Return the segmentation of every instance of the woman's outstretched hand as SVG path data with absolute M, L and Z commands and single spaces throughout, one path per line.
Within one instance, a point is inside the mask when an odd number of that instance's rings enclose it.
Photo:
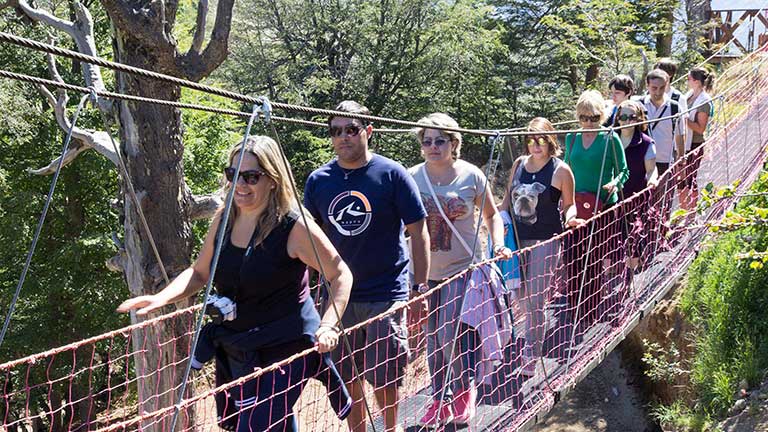
M 120 304 L 116 310 L 122 313 L 128 312 L 135 309 L 137 315 L 142 316 L 167 304 L 165 301 L 159 299 L 153 295 L 144 295 L 129 299 Z

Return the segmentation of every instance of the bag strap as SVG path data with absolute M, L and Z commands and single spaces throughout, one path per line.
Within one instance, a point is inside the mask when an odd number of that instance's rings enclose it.
M 466 242 L 462 237 L 454 225 L 448 218 L 445 213 L 439 200 L 435 192 L 430 179 L 426 171 L 426 164 L 422 165 L 420 170 L 422 174 L 436 206 L 444 220 L 458 240 L 470 256 L 474 256 L 472 250 Z
M 662 111 L 657 117 L 657 119 L 660 118 L 664 117 L 664 113 L 665 115 L 667 108 L 672 104 L 667 104 Z M 655 130 L 655 129 L 658 125 L 661 122 L 657 121 L 653 123 L 650 126 L 651 131 Z M 672 119 L 673 135 L 674 137 L 674 131 L 675 119 Z
M 565 161 L 569 166 L 570 168 L 570 159 L 572 156 L 573 148 L 575 139 L 575 135 L 571 134 L 567 134 L 565 138 L 565 143 L 568 150 L 567 152 L 568 156 L 567 160 Z M 568 138 L 570 137 L 572 138 L 571 142 L 570 149 L 568 149 Z

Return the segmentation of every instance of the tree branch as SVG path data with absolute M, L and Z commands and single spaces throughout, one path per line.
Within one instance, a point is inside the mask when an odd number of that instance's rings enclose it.
M 87 8 L 78 2 L 74 2 L 75 21 L 73 22 L 58 18 L 46 11 L 38 8 L 34 8 L 25 0 L 18 0 L 18 7 L 28 17 L 34 21 L 40 22 L 66 34 L 75 41 L 78 51 L 84 54 L 92 56 L 98 56 L 93 31 L 93 19 Z M 83 75 L 86 86 L 93 87 L 98 91 L 106 90 L 99 66 L 83 62 Z M 113 105 L 111 100 L 100 98 L 99 103 L 99 109 L 106 113 L 111 113 Z M 60 77 L 55 79 L 62 81 Z
M 223 203 L 221 197 L 217 194 L 212 194 L 210 195 L 191 195 L 191 201 L 189 213 L 190 219 L 193 220 L 209 219 L 213 217 L 216 211 L 220 208 Z
M 195 31 L 191 48 L 190 49 L 191 52 L 200 53 L 202 49 L 205 38 L 206 30 L 206 22 L 208 11 L 208 0 L 199 0 L 197 10 L 197 19 Z
M 112 146 L 109 136 L 106 132 L 96 131 L 91 131 L 76 127 L 72 131 L 72 136 L 73 140 L 71 146 L 65 152 L 62 167 L 67 165 L 73 161 L 79 154 L 89 149 L 94 149 L 99 153 L 108 158 L 113 164 L 117 165 L 118 161 L 117 155 Z M 53 109 L 56 120 L 59 125 L 64 131 L 68 131 L 72 125 L 66 115 L 66 108 L 68 100 L 66 92 L 60 90 L 58 99 L 45 87 L 41 85 L 37 87 L 42 95 L 46 98 Z M 61 157 L 52 160 L 47 166 L 37 169 L 28 169 L 29 173 L 36 175 L 49 175 L 54 173 Z M 61 81 L 52 56 L 48 56 L 49 68 L 51 74 L 56 80 Z
M 70 37 L 75 38 L 74 24 L 72 22 L 58 18 L 46 11 L 34 8 L 28 4 L 26 0 L 18 0 L 18 6 L 28 17 L 37 22 L 40 22 L 53 28 L 69 35 Z
M 62 165 L 62 168 L 66 166 L 70 163 L 81 153 L 89 149 L 88 147 L 81 145 L 75 146 L 71 145 L 66 151 L 64 155 L 64 161 Z M 35 175 L 49 175 L 54 174 L 61 158 L 62 157 L 57 157 L 44 167 L 37 169 L 27 169 L 28 173 Z
M 194 81 L 198 81 L 206 77 L 213 71 L 226 59 L 228 52 L 228 46 L 229 34 L 231 29 L 232 15 L 234 0 L 220 0 L 217 7 L 216 18 L 210 41 L 202 53 L 196 52 L 192 49 L 183 56 L 179 57 L 179 67 L 187 79 Z

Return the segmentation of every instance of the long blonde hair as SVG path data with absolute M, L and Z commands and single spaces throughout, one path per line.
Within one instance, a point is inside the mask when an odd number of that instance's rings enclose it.
M 253 245 L 260 244 L 264 239 L 283 219 L 289 212 L 298 210 L 294 193 L 290 183 L 292 176 L 284 164 L 277 143 L 272 139 L 266 136 L 251 136 L 244 142 L 239 143 L 229 150 L 228 159 L 230 166 L 236 162 L 236 158 L 241 150 L 243 150 L 255 156 L 261 169 L 275 184 L 274 188 L 268 190 L 268 203 L 265 209 L 260 215 L 255 227 Z M 237 207 L 233 205 L 231 209 L 227 230 L 230 230 L 234 221 L 238 215 Z M 233 186 L 231 182 L 226 182 L 222 192 L 226 195 Z

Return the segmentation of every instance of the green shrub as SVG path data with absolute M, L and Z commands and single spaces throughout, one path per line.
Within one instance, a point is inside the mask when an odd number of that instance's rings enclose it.
M 724 233 L 705 245 L 689 270 L 687 287 L 682 299 L 683 311 L 696 328 L 695 340 L 696 350 L 691 377 L 700 400 L 700 408 L 708 414 L 721 415 L 733 404 L 738 384 L 744 379 L 751 385 L 757 385 L 764 369 L 768 368 L 768 322 L 765 318 L 765 312 L 768 308 L 768 267 L 762 265 L 768 245 L 768 227 L 764 224 L 745 224 L 733 231 Z M 743 199 L 734 211 L 748 219 L 766 206 L 766 195 L 757 195 Z M 762 193 L 768 190 L 768 174 L 764 174 L 752 188 L 752 192 Z

